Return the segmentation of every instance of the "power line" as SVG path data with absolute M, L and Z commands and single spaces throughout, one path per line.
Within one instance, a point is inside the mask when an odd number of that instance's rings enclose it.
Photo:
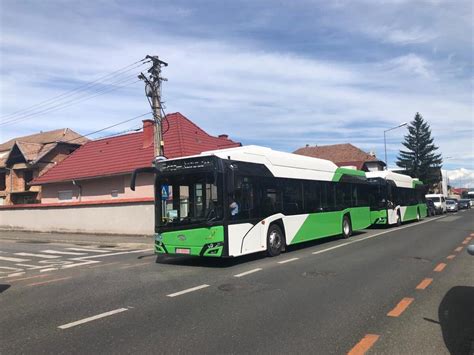
M 60 143 L 68 143 L 73 142 L 84 137 L 86 137 L 106 130 L 134 120 L 145 116 L 148 115 L 152 114 L 151 110 L 150 112 L 145 113 L 125 120 L 118 122 L 114 124 L 100 129 L 72 139 L 64 141 L 60 141 Z M 139 131 L 142 127 L 141 125 L 137 127 L 135 126 L 129 129 L 119 132 L 95 138 L 98 139 L 114 136 L 133 131 Z M 20 157 L 21 155 L 15 154 L 17 155 L 10 155 L 9 154 L 8 159 Z M 53 142 L 46 142 L 43 144 L 53 143 L 57 143 L 52 141 Z
M 35 112 L 9 120 L 5 122 L 1 122 L 0 126 L 5 126 L 27 120 L 39 115 L 43 115 L 47 113 L 55 112 L 65 108 L 94 98 L 120 89 L 134 84 L 141 80 L 136 80 L 130 81 L 135 75 L 114 83 L 114 85 L 119 84 L 125 82 L 124 84 L 119 86 L 115 86 L 111 88 L 103 88 L 90 94 L 85 95 L 72 100 L 66 101 L 39 111 Z
M 114 124 L 100 129 L 70 140 L 66 141 L 63 142 L 66 143 L 74 141 L 83 137 L 85 137 L 104 131 L 108 129 L 113 128 L 120 125 L 134 120 L 145 116 L 151 114 L 152 114 L 151 110 L 150 112 L 145 113 L 128 119 L 118 122 Z
M 103 76 L 91 82 L 81 85 L 74 89 L 55 96 L 51 98 L 23 109 L 14 112 L 6 115 L 0 118 L 2 120 L 16 116 L 21 113 L 25 113 L 46 105 L 58 100 L 59 99 L 63 100 L 64 98 L 75 95 L 79 92 L 89 89 L 98 85 L 106 79 L 108 80 L 114 77 L 120 76 L 149 62 L 144 59 L 136 62 L 119 69 Z

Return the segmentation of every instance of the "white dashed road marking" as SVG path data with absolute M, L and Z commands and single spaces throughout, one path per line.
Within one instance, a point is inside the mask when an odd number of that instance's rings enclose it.
M 118 309 L 103 313 L 90 317 L 70 323 L 62 325 L 57 328 L 61 329 L 66 329 L 80 325 L 86 323 L 99 319 L 123 312 L 128 310 L 128 308 L 120 308 Z
M 237 278 L 238 278 L 254 273 L 262 270 L 262 268 L 257 268 L 252 270 L 251 270 L 235 275 L 233 276 Z
M 45 269 L 41 269 L 40 272 L 46 272 L 51 271 L 58 270 L 58 268 L 47 268 Z
M 61 269 L 71 268 L 79 266 L 87 265 L 91 264 L 100 263 L 100 261 L 88 260 L 90 261 L 87 261 L 80 263 L 66 265 L 61 267 Z
M 67 248 L 67 250 L 83 252 L 103 253 L 110 253 L 110 250 L 96 249 L 77 248 Z
M 14 253 L 14 255 L 23 256 L 37 257 L 39 258 L 50 259 L 59 258 L 62 256 L 56 255 L 40 254 L 28 253 L 22 252 L 18 252 L 20 253 Z
M 38 265 L 22 264 L 17 264 L 15 265 L 23 267 L 29 270 L 43 269 L 46 268 L 50 267 L 52 265 L 44 265 L 40 266 Z
M 283 264 L 291 262 L 297 260 L 299 260 L 299 258 L 297 257 L 289 259 L 286 260 L 280 261 L 279 260 L 278 264 Z
M 20 263 L 21 262 L 25 262 L 30 260 L 28 259 L 24 259 L 8 257 L 4 257 L 0 256 L 0 260 L 7 261 L 16 262 Z
M 198 286 L 181 291 L 167 295 L 167 297 L 174 297 L 188 293 L 192 292 L 205 288 L 209 287 L 209 285 L 205 284 Z
M 67 255 L 75 255 L 77 256 L 84 255 L 87 253 L 71 252 L 62 251 L 50 250 L 43 250 L 42 253 L 54 254 Z
M 13 277 L 20 276 L 26 273 L 24 272 L 16 272 L 18 273 L 13 273 L 8 275 L 8 277 Z
M 78 257 L 71 260 L 82 260 L 99 258 L 104 257 L 119 255 L 134 253 L 140 253 L 153 250 L 151 247 L 150 249 L 136 250 L 120 252 L 112 253 L 108 254 L 94 255 L 82 257 Z

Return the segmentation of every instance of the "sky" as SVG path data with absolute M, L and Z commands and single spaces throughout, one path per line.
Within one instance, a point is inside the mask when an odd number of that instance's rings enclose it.
M 163 84 L 162 94 L 167 112 L 180 112 L 214 136 L 223 133 L 244 144 L 257 144 L 291 152 L 302 146 L 351 143 L 384 159 L 384 130 L 412 120 L 418 111 L 429 124 L 453 186 L 474 186 L 473 39 L 473 6 L 470 0 L 406 0 L 198 1 L 54 1 L 1 0 L 0 8 L 0 141 L 37 132 L 68 127 L 83 135 L 148 112 L 149 106 L 144 94 L 143 84 L 135 77 L 147 65 L 133 64 L 148 55 L 158 55 L 170 65 L 162 71 L 168 81 Z M 388 167 L 393 167 L 407 128 L 400 128 L 387 132 Z M 141 117 L 91 136 L 91 138 L 139 128 Z M 105 76 L 115 72 L 88 89 L 43 102 Z M 16 112 L 40 103 L 30 111 Z

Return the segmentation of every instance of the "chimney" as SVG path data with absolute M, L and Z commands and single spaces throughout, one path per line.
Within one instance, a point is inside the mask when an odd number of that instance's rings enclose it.
M 143 148 L 147 148 L 153 145 L 154 143 L 154 129 L 155 125 L 154 121 L 150 119 L 142 120 L 143 124 Z
M 226 134 L 221 134 L 217 136 L 219 137 L 218 138 L 224 139 L 228 139 L 228 135 Z

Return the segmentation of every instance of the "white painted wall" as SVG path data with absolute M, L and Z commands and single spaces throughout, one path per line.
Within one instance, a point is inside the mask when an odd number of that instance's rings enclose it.
M 0 229 L 21 230 L 26 230 L 42 232 L 59 232 L 92 233 L 120 234 L 131 235 L 152 235 L 154 232 L 154 207 L 153 202 L 140 202 L 142 203 L 81 206 L 40 207 L 26 208 L 0 209 Z

